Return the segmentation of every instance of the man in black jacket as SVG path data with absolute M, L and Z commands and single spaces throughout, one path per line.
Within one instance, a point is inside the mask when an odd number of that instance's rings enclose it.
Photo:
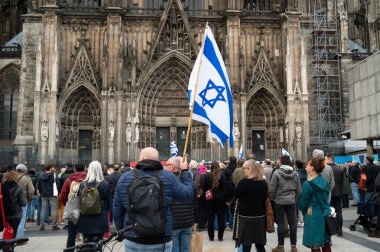
M 337 216 L 337 220 L 341 230 L 343 229 L 342 228 L 343 223 L 342 208 L 343 185 L 343 176 L 344 178 L 343 170 L 338 167 L 334 162 L 334 157 L 331 155 L 326 155 L 326 159 L 325 160 L 328 165 L 332 168 L 335 184 L 334 188 L 331 192 L 331 200 L 330 205 L 335 208 L 335 209 Z M 339 237 L 343 236 L 342 230 L 338 234 Z
M 106 179 L 109 183 L 110 187 L 110 192 L 111 206 L 113 205 L 113 201 L 115 193 L 116 186 L 119 179 L 122 174 L 120 171 L 120 167 L 118 164 L 114 164 L 113 167 L 113 172 L 109 174 L 106 178 Z M 109 221 L 111 225 L 113 221 L 113 208 L 111 208 L 110 211 L 110 217 Z
M 376 197 L 375 182 L 376 178 L 380 172 L 380 167 L 374 164 L 373 161 L 374 160 L 372 156 L 367 156 L 366 159 L 366 166 L 364 170 L 364 172 L 366 176 L 366 183 L 365 181 L 366 186 L 365 199 L 365 203 L 369 206 L 368 210 L 371 214 L 376 215 Z
M 358 189 L 358 183 L 360 180 L 361 175 L 361 171 L 357 162 L 355 161 L 353 161 L 348 168 L 350 185 L 354 200 L 354 204 L 352 206 L 356 207 L 358 202 L 359 204 L 360 200 L 360 197 Z
M 52 172 L 52 165 L 46 165 L 45 168 L 45 172 L 41 174 L 37 183 L 37 187 L 39 192 L 41 196 L 42 205 L 42 209 L 40 217 L 41 220 L 44 218 L 46 211 L 49 211 L 49 204 L 51 209 L 51 215 L 53 224 L 52 229 L 54 231 L 60 229 L 57 225 L 56 216 L 56 209 L 59 185 L 56 185 L 57 189 L 55 193 L 54 187 L 54 183 L 59 183 L 59 180 L 54 172 Z M 45 231 L 44 225 L 45 225 L 44 221 L 41 221 L 40 231 Z
M 172 252 L 189 251 L 192 229 L 196 229 L 198 221 L 198 198 L 194 187 L 194 197 L 193 201 L 183 202 L 173 200 L 172 204 L 173 224 L 173 231 L 172 239 L 173 243 Z M 171 157 L 167 162 L 167 166 L 173 168 L 173 172 L 178 178 L 180 171 L 180 167 L 181 157 Z

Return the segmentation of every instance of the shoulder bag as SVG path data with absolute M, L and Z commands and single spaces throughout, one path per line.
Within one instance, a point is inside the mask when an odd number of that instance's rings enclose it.
M 63 218 L 66 219 L 74 224 L 75 224 L 78 222 L 80 215 L 80 197 L 78 196 L 79 186 L 78 187 L 78 188 L 74 195 L 68 199 L 68 200 L 64 208 L 64 213 Z M 73 180 L 72 184 L 74 182 Z
M 3 232 L 3 239 L 13 239 L 14 237 L 14 232 L 11 226 L 7 223 L 4 212 L 3 197 L 2 190 L 2 186 L 0 183 L 0 205 L 2 217 L 4 229 Z
M 316 193 L 316 187 L 313 183 L 309 181 L 310 185 L 311 185 L 316 196 L 324 217 L 325 221 L 325 227 L 327 232 L 330 236 L 338 234 L 341 230 L 339 225 L 335 217 L 331 216 L 326 216 L 324 212 L 320 201 L 318 196 Z

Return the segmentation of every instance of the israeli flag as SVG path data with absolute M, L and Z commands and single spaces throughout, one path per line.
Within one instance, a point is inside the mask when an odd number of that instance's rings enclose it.
M 213 35 L 209 27 L 206 25 L 205 34 L 205 39 L 204 44 L 197 58 L 189 80 L 188 97 L 190 108 L 190 110 L 194 100 L 193 119 L 209 125 L 211 135 L 220 142 L 222 146 L 230 138 L 230 147 L 233 147 L 233 103 L 230 85 L 226 69 L 221 55 Z M 196 89 L 195 96 L 193 91 Z
M 241 144 L 239 152 L 239 159 L 244 159 L 244 156 L 243 145 Z
M 282 155 L 284 155 L 289 156 L 291 161 L 293 160 L 289 152 L 283 148 L 282 147 L 281 153 L 282 151 Z
M 171 141 L 170 148 L 170 152 L 172 157 L 176 157 L 178 154 L 178 149 L 174 141 L 172 143 Z

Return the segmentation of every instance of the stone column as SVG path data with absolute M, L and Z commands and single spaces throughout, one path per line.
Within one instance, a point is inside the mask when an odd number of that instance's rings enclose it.
M 119 137 L 116 137 L 116 154 L 115 159 L 116 157 L 116 162 L 120 162 L 122 159 L 122 151 L 124 143 L 123 124 L 123 105 L 122 107 L 123 101 L 123 93 L 122 91 L 118 91 L 117 93 L 117 97 L 116 122 L 116 130 L 117 134 L 115 134 Z
M 240 95 L 240 110 L 241 126 L 242 124 L 241 131 L 241 143 L 243 147 L 243 150 L 246 156 L 247 152 L 246 154 L 247 130 L 247 120 L 246 116 L 247 102 L 247 95 L 245 92 L 241 92 Z
M 101 93 L 101 118 L 100 139 L 101 156 L 101 160 L 107 160 L 108 155 L 107 154 L 108 144 L 107 137 L 108 133 L 107 126 L 107 114 L 108 108 L 107 97 L 107 93 L 109 93 L 105 90 L 104 89 Z
M 372 139 L 368 139 L 367 142 L 367 156 L 373 156 L 374 152 L 373 151 L 373 141 Z

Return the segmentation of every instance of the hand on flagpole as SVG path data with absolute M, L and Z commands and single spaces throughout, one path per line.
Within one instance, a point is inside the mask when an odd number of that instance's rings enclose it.
M 182 158 L 182 162 L 181 162 L 180 166 L 181 172 L 183 170 L 187 170 L 188 169 L 187 160 L 187 155 L 186 155 Z

